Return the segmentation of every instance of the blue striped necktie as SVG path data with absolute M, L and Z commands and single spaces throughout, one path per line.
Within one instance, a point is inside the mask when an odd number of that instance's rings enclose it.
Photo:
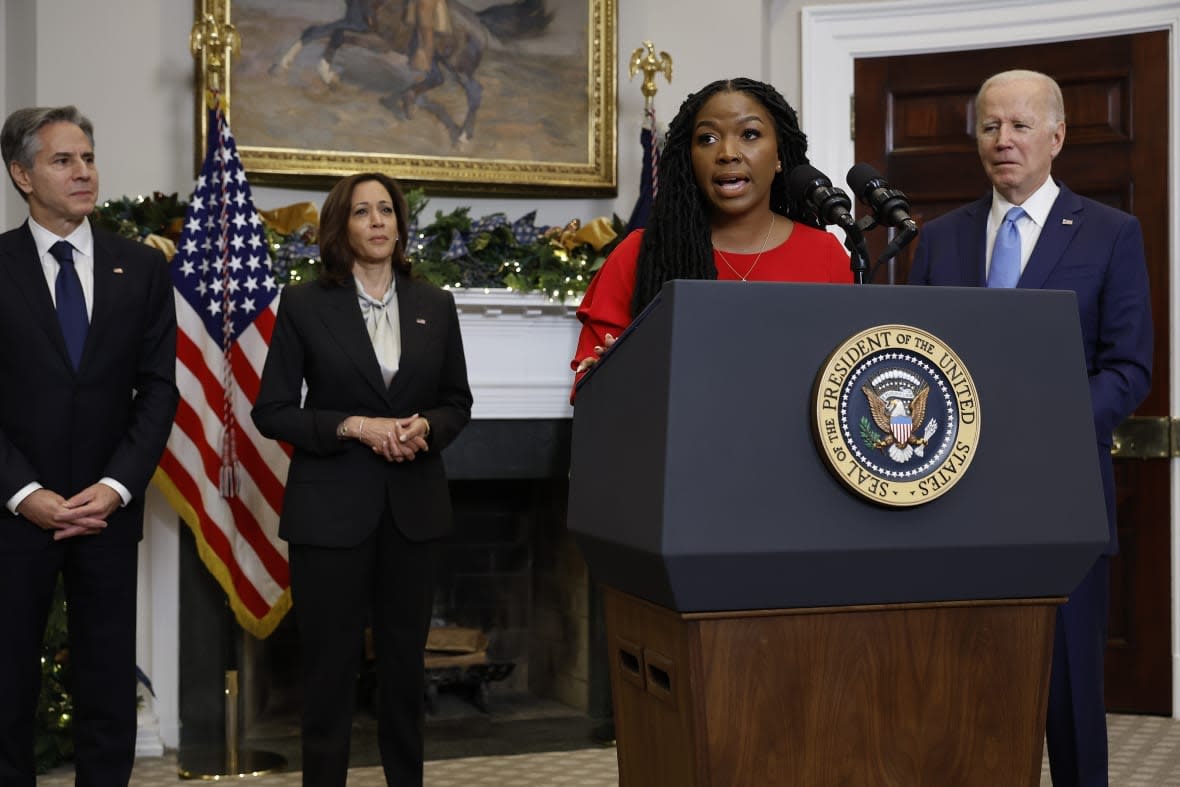
M 1014 206 L 1006 213 L 995 239 L 990 269 L 987 279 L 987 287 L 992 288 L 1015 288 L 1021 273 L 1021 241 L 1017 222 L 1027 214 L 1022 207 Z
M 67 241 L 58 241 L 50 248 L 50 252 L 61 265 L 55 281 L 55 291 L 56 309 L 68 352 L 75 370 L 79 368 L 88 328 L 88 317 L 80 279 L 75 267 L 72 247 Z

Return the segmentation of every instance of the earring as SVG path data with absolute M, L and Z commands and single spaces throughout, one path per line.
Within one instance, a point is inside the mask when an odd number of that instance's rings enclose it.
M 781 161 L 777 161 L 779 162 L 776 162 L 776 172 L 782 172 L 782 166 Z

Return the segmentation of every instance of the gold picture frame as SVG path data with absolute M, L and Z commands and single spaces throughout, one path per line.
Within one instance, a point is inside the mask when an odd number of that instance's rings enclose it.
M 375 170 L 436 192 L 508 194 L 552 193 L 563 196 L 612 196 L 617 193 L 616 62 L 616 0 L 232 0 L 195 0 L 192 48 L 198 64 L 197 162 L 204 158 L 208 129 L 205 101 L 212 89 L 220 92 L 246 173 L 254 184 L 322 188 L 350 172 Z M 433 49 L 413 15 L 416 8 L 431 9 Z M 427 91 L 420 87 L 441 76 L 444 82 Z M 231 56 L 240 40 L 240 55 Z

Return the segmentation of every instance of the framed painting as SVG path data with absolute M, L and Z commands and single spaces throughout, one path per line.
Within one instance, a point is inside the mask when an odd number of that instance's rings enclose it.
M 242 162 L 252 181 L 272 185 L 322 187 L 344 174 L 373 169 L 438 191 L 612 195 L 616 192 L 616 0 L 196 0 L 196 27 L 216 22 L 224 33 L 215 49 L 241 42 L 237 58 L 221 58 L 194 46 L 200 68 L 198 106 L 211 86 L 221 88 Z M 198 159 L 203 157 L 207 128 L 205 112 L 198 111 Z

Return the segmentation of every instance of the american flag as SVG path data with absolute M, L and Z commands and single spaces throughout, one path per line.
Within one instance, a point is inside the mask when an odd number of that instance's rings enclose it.
M 658 135 L 654 106 L 647 106 L 645 110 L 646 126 L 641 129 L 640 139 L 643 155 L 640 184 L 640 192 L 627 225 L 628 232 L 646 227 L 658 188 L 658 169 L 662 146 Z
M 269 636 L 291 605 L 286 545 L 278 538 L 278 521 L 289 462 L 288 447 L 260 436 L 250 417 L 275 320 L 279 288 L 271 272 L 266 236 L 230 130 L 219 106 L 209 111 L 209 148 L 189 205 L 172 270 L 178 321 L 177 382 L 181 395 L 175 423 L 155 480 L 195 535 L 200 556 L 225 591 L 239 624 L 257 637 Z

